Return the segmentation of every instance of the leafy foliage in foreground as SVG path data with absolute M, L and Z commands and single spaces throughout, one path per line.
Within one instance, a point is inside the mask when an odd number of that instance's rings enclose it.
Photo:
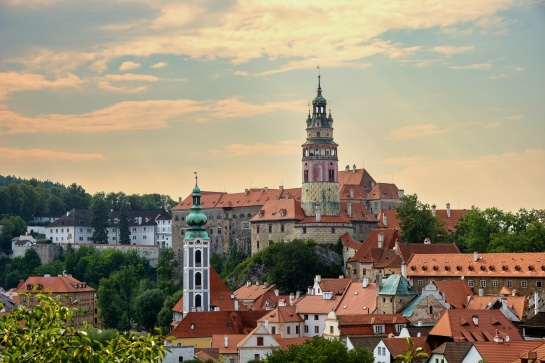
M 27 362 L 38 362 L 42 363 L 57 362 L 112 362 L 116 363 L 129 362 L 157 362 L 163 359 L 165 352 L 165 347 L 160 340 L 161 336 L 157 335 L 138 336 L 134 334 L 122 335 L 115 335 L 109 340 L 103 343 L 90 338 L 86 331 L 81 331 L 70 325 L 73 320 L 74 311 L 69 307 L 63 306 L 58 297 L 54 299 L 50 295 L 38 294 L 39 304 L 31 310 L 23 307 L 14 310 L 8 315 L 2 316 L 0 320 L 0 345 L 4 347 L 0 351 L 0 362 L 18 363 Z
M 347 363 L 372 363 L 374 360 L 373 354 L 369 351 L 362 348 L 356 347 L 352 350 L 348 350 L 345 344 L 339 340 L 335 339 L 327 339 L 316 336 L 301 345 L 290 345 L 287 351 L 280 348 L 273 348 L 271 353 L 267 355 L 267 363 L 274 363 L 308 362 L 331 363 L 336 363 L 340 362 Z

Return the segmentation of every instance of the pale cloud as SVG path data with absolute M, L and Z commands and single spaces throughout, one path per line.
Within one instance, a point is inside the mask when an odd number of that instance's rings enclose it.
M 7 94 L 11 92 L 49 88 L 78 87 L 82 82 L 82 80 L 74 74 L 68 73 L 63 77 L 56 78 L 52 80 L 47 79 L 43 76 L 38 74 L 10 72 L 0 73 L 0 99 L 3 99 Z
M 126 73 L 126 74 L 119 75 L 115 74 L 108 74 L 103 76 L 103 79 L 110 81 L 118 82 L 123 81 L 141 81 L 154 82 L 158 81 L 159 78 L 151 75 L 137 74 Z
M 130 61 L 126 61 L 122 63 L 119 68 L 120 71 L 124 71 L 133 69 L 137 69 L 140 68 L 141 64 L 139 63 L 134 62 Z
M 487 70 L 491 68 L 491 64 L 489 63 L 480 63 L 476 64 L 473 64 L 465 66 L 453 66 L 449 67 L 450 69 L 461 70 L 467 70 L 465 69 L 474 70 Z
M 418 194 L 420 200 L 443 206 L 449 201 L 454 208 L 468 208 L 475 203 L 478 208 L 485 208 L 495 206 L 501 209 L 506 208 L 513 208 L 513 200 L 517 201 L 518 205 L 515 209 L 521 207 L 530 208 L 543 208 L 543 201 L 545 197 L 545 168 L 537 167 L 545 164 L 545 149 L 528 149 L 521 153 L 511 152 L 481 156 L 467 159 L 442 159 L 434 157 L 419 156 L 394 158 L 383 160 L 385 164 L 401 166 L 401 170 L 396 173 L 396 180 L 403 180 L 403 185 L 406 190 L 411 190 Z
M 153 64 L 151 67 L 151 68 L 156 69 L 162 68 L 166 66 L 167 64 L 167 62 L 160 62 Z
M 436 125 L 430 124 L 424 124 L 420 125 L 413 125 L 394 130 L 388 135 L 387 139 L 404 140 L 410 140 L 440 134 L 447 133 L 451 131 L 447 129 L 439 129 Z
M 321 58 L 325 54 L 331 54 L 330 62 L 337 60 L 344 63 L 350 63 L 380 52 L 396 60 L 423 50 L 419 45 L 407 47 L 401 44 L 391 44 L 378 38 L 389 31 L 452 27 L 479 21 L 481 27 L 492 27 L 503 22 L 495 14 L 512 6 L 511 0 L 503 0 L 484 2 L 469 0 L 456 0 L 424 3 L 418 2 L 355 2 L 347 0 L 318 4 L 314 1 L 302 1 L 280 0 L 273 3 L 264 3 L 251 0 L 242 0 L 218 13 L 200 4 L 188 4 L 145 2 L 154 9 L 149 14 L 157 14 L 155 18 L 126 29 L 121 38 L 112 36 L 109 41 L 104 41 L 91 52 L 83 53 L 79 50 L 64 52 L 41 50 L 32 56 L 19 58 L 20 62 L 33 69 L 53 69 L 54 64 L 66 69 L 73 69 L 77 65 L 88 65 L 97 72 L 106 71 L 109 61 L 124 56 L 149 56 L 155 54 L 186 55 L 193 58 L 205 60 L 223 58 L 237 64 L 264 57 L 271 59 L 288 58 L 303 60 Z
M 0 153 L 2 156 L 3 163 L 11 165 L 27 165 L 40 164 L 54 160 L 57 162 L 71 162 L 76 163 L 94 160 L 105 159 L 100 153 L 77 153 L 51 150 L 34 148 L 26 149 L 13 149 L 0 147 Z
M 218 150 L 220 149 L 209 150 L 213 153 L 218 154 L 226 154 L 232 156 L 253 156 L 258 154 L 262 154 L 269 157 L 293 156 L 300 154 L 301 143 L 300 140 L 284 140 L 274 144 L 261 143 L 253 144 L 231 144 L 226 147 L 226 149 Z
M 474 46 L 438 46 L 431 49 L 435 52 L 436 52 L 447 55 L 462 53 L 474 50 Z
M 249 73 L 245 71 L 240 71 L 238 70 L 234 72 L 234 75 L 241 76 L 248 76 Z
M 169 122 L 183 121 L 188 122 L 221 122 L 231 119 L 237 119 L 264 114 L 278 110 L 300 111 L 303 101 L 281 102 L 270 102 L 262 104 L 253 104 L 234 98 L 214 101 L 166 100 L 129 101 L 115 104 L 109 107 L 81 114 L 71 114 L 65 115 L 55 114 L 33 117 L 27 117 L 8 110 L 4 107 L 0 107 L 0 134 L 29 134 L 33 133 L 46 134 L 77 133 L 96 133 L 167 128 Z

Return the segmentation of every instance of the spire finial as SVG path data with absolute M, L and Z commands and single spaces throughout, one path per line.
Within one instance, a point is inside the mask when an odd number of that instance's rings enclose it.
M 195 184 L 197 187 L 197 183 L 198 177 L 196 170 L 194 173 L 195 174 L 195 178 L 196 184 Z
M 319 92 L 321 89 L 321 84 L 320 86 L 321 77 L 320 70 L 320 66 L 317 66 L 318 72 L 319 73 L 318 76 L 319 83 L 318 88 Z

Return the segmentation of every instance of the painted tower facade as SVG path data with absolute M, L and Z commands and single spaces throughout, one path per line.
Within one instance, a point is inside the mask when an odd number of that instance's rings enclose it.
M 183 240 L 183 274 L 184 278 L 183 297 L 183 307 L 184 315 L 191 311 L 210 311 L 210 238 L 205 227 L 207 220 L 207 216 L 203 213 L 200 203 L 201 194 L 197 182 L 197 176 L 195 176 L 196 182 L 192 195 L 193 202 L 186 220 L 188 227 Z
M 302 161 L 302 185 L 301 204 L 306 216 L 340 216 L 340 202 L 339 197 L 337 144 L 333 141 L 333 120 L 331 112 L 327 113 L 327 101 L 322 95 L 320 76 L 318 76 L 318 83 L 317 95 L 312 102 L 312 115 L 310 109 L 306 123 L 307 138 L 302 147 L 303 156 Z

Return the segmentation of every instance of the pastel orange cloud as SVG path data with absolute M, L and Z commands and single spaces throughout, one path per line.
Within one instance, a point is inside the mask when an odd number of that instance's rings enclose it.
M 75 75 L 70 73 L 63 77 L 59 77 L 52 80 L 46 79 L 43 75 L 30 73 L 2 72 L 0 75 L 0 99 L 4 98 L 8 93 L 12 92 L 30 90 L 35 90 L 47 88 L 76 87 L 82 83 L 81 79 Z
M 406 140 L 410 140 L 440 134 L 447 133 L 451 131 L 447 129 L 441 129 L 435 125 L 431 124 L 424 124 L 420 125 L 413 125 L 397 129 L 391 132 L 387 139 Z
M 73 162 L 77 163 L 86 161 L 104 159 L 103 155 L 96 153 L 78 153 L 58 151 L 34 148 L 26 149 L 17 149 L 1 148 L 0 146 L 0 153 L 2 156 L 3 163 L 6 165 L 37 164 L 41 164 L 44 162 L 50 163 L 52 159 L 58 162 Z

